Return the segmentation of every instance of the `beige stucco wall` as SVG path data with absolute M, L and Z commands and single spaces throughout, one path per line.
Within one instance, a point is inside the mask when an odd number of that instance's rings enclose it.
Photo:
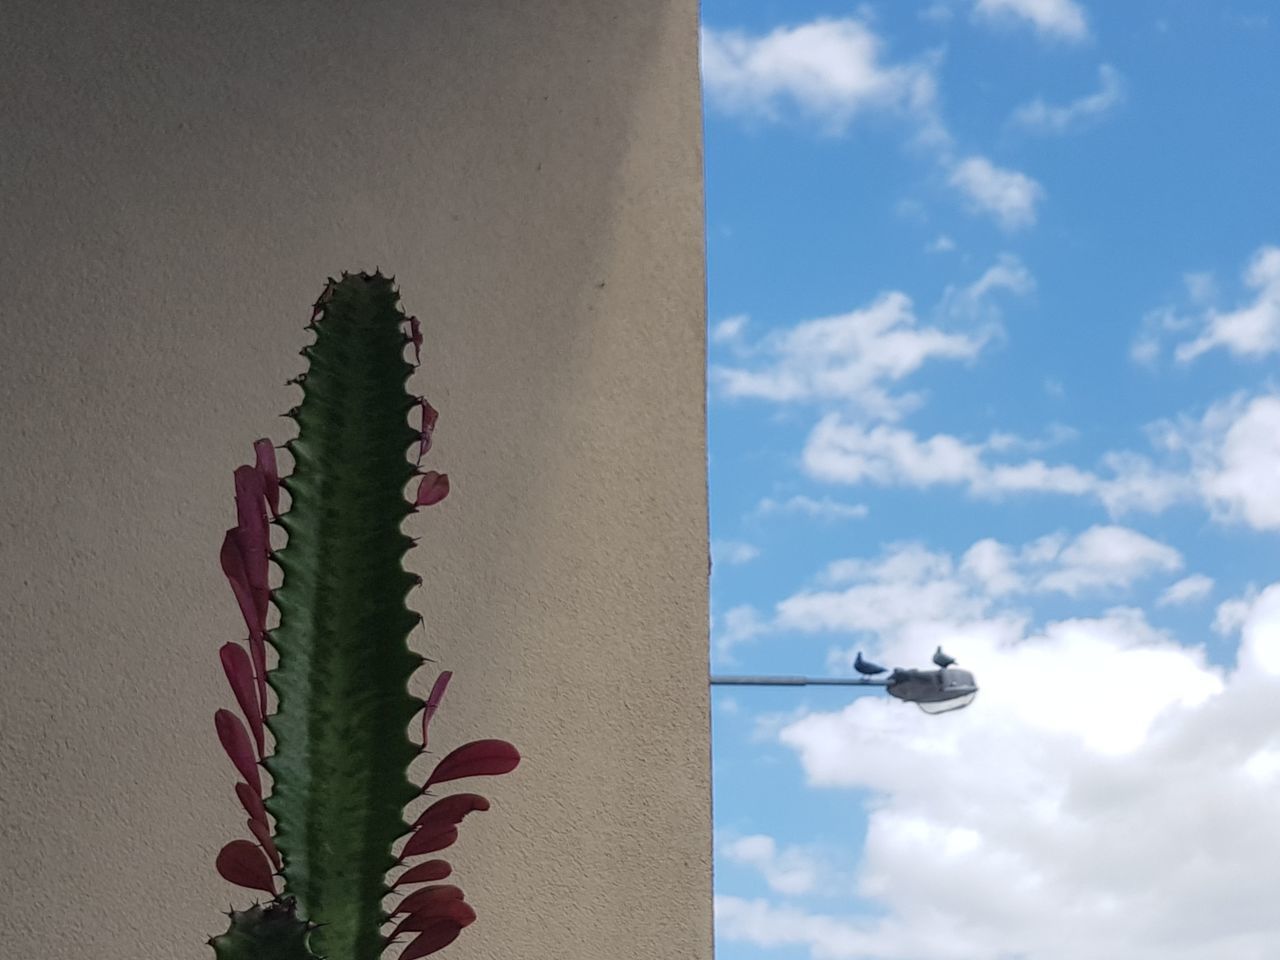
M 328 274 L 378 265 L 397 276 L 406 305 L 425 320 L 427 346 L 419 384 L 442 413 L 431 464 L 452 475 L 452 497 L 413 522 L 431 647 L 457 675 L 432 740 L 508 735 L 528 756 L 517 774 L 484 784 L 495 809 L 471 819 L 451 859 L 481 919 L 443 956 L 524 960 L 700 960 L 711 957 L 702 206 L 695 0 L 83 3 L 70 0 L 9 0 L 0 48 L 0 956 L 34 960 L 173 960 L 213 956 L 201 941 L 224 922 L 218 911 L 253 899 L 214 875 L 217 846 L 243 833 L 229 765 L 214 742 L 212 711 L 228 703 L 215 651 L 243 627 L 215 558 L 223 530 L 233 522 L 231 475 L 258 435 L 284 439 L 308 308 Z

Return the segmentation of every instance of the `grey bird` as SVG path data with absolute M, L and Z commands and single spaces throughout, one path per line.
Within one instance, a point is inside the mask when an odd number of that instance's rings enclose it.
M 945 654 L 942 650 L 941 646 L 939 646 L 932 657 L 932 661 L 941 668 L 945 669 L 957 662 L 955 658 Z
M 865 660 L 859 650 L 856 656 L 854 663 L 854 667 L 857 672 L 866 675 L 874 675 L 886 672 L 886 668 L 875 663 Z

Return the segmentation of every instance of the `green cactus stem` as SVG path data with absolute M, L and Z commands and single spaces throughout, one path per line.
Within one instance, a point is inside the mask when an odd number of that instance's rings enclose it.
M 276 895 L 277 874 L 290 901 L 233 918 L 232 931 L 213 942 L 220 960 L 292 960 L 309 956 L 306 938 L 289 941 L 288 952 L 254 954 L 295 913 L 321 926 L 310 935 L 310 950 L 331 960 L 374 960 L 397 934 L 415 934 L 403 957 L 420 957 L 443 947 L 476 917 L 456 887 L 427 887 L 406 896 L 390 915 L 382 902 L 399 887 L 443 876 L 439 867 L 410 867 L 391 884 L 387 876 L 410 858 L 441 849 L 454 841 L 463 815 L 489 807 L 485 798 L 465 793 L 436 802 L 411 826 L 403 808 L 434 784 L 462 777 L 506 773 L 520 761 L 514 746 L 499 740 L 473 741 L 443 758 L 422 787 L 409 780 L 408 766 L 425 748 L 428 723 L 451 676 L 442 672 L 426 702 L 408 693 L 410 679 L 424 660 L 407 642 L 419 619 L 404 602 L 418 581 L 402 564 L 414 542 L 400 526 L 417 509 L 440 502 L 449 492 L 447 475 L 421 470 L 406 455 L 416 443 L 418 462 L 429 448 L 437 411 L 405 389 L 414 368 L 403 355 L 410 343 L 417 358 L 422 342 L 418 320 L 404 316 L 392 281 L 375 271 L 330 280 L 312 312 L 313 343 L 302 351 L 310 366 L 298 380 L 303 402 L 286 415 L 297 421 L 298 435 L 284 445 L 294 459 L 292 475 L 280 481 L 270 442 L 255 443 L 256 463 L 236 470 L 237 523 L 223 543 L 222 563 L 249 629 L 248 649 L 229 642 L 221 650 L 223 666 L 247 726 L 228 709 L 215 716 L 218 736 L 243 781 L 235 786 L 255 841 L 234 840 L 221 850 L 217 866 L 224 879 Z M 289 539 L 272 552 L 267 509 Z M 273 592 L 268 584 L 268 559 L 275 561 L 284 579 Z M 408 725 L 422 712 L 422 743 L 410 739 Z M 271 775 L 271 793 L 264 798 L 259 764 Z M 267 629 L 268 602 L 279 610 L 278 626 Z M 416 475 L 421 478 L 412 503 L 405 490 Z M 279 489 L 289 493 L 289 509 L 280 513 Z M 403 913 L 390 938 L 381 928 Z M 420 427 L 408 424 L 413 409 L 420 409 Z M 276 695 L 276 709 L 269 713 L 267 687 Z M 277 654 L 274 666 L 267 669 L 267 646 Z M 398 857 L 392 846 L 412 832 Z
M 264 907 L 256 905 L 245 911 L 233 911 L 229 913 L 231 922 L 227 932 L 209 940 L 218 960 L 260 960 L 268 957 L 272 960 L 314 960 L 316 955 L 310 950 L 308 942 L 315 926 L 296 917 L 296 902 L 291 898 L 285 898 Z

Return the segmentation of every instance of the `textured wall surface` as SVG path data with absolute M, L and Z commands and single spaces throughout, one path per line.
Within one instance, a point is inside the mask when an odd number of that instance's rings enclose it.
M 470 820 L 450 858 L 481 919 L 443 956 L 532 960 L 704 960 L 711 955 L 709 736 L 707 716 L 703 253 L 695 0 L 510 2 L 118 3 L 10 0 L 0 51 L 0 677 L 0 954 L 32 960 L 175 960 L 213 956 L 202 940 L 225 925 L 218 911 L 253 898 L 217 878 L 211 862 L 220 843 L 245 832 L 211 714 L 229 703 L 215 650 L 244 626 L 216 561 L 223 530 L 234 522 L 231 475 L 258 436 L 286 439 L 304 323 L 327 274 L 376 266 L 396 275 L 408 310 L 423 318 L 427 344 L 416 385 L 442 412 L 429 465 L 450 472 L 453 495 L 405 527 L 424 539 L 409 560 L 427 581 L 412 601 L 427 617 L 419 647 L 457 672 L 432 740 L 506 735 L 527 754 L 518 773 L 483 784 L 495 808 Z

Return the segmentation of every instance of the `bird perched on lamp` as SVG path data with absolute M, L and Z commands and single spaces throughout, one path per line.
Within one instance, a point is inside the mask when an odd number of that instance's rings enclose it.
M 945 654 L 939 645 L 932 658 L 932 661 L 941 668 L 946 669 L 957 662 L 955 658 Z
M 875 663 L 865 660 L 859 650 L 856 656 L 854 663 L 854 668 L 858 673 L 869 676 L 880 674 L 886 672 L 886 668 Z

